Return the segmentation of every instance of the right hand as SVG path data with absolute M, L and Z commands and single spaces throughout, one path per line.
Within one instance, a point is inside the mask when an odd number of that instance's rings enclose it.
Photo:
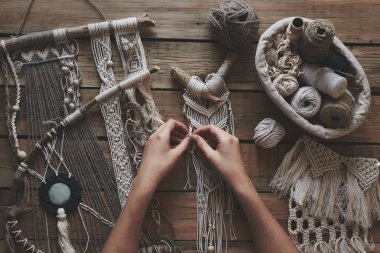
M 245 179 L 249 179 L 241 156 L 239 142 L 238 138 L 224 131 L 213 125 L 209 125 L 197 129 L 192 133 L 191 137 L 196 146 L 201 150 L 205 157 L 214 168 L 217 169 L 224 178 L 232 187 L 236 186 Z M 215 150 L 209 145 L 216 141 Z

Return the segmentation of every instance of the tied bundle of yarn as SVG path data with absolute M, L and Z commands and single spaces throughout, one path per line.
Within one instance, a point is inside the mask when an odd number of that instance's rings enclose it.
M 321 105 L 321 97 L 318 91 L 314 88 L 310 86 L 306 86 L 299 89 L 292 98 L 291 103 L 291 107 L 300 115 L 305 118 L 310 118 L 314 116 L 319 112 Z
M 298 46 L 299 52 L 303 59 L 307 62 L 314 63 L 318 63 L 324 60 L 328 56 L 331 44 L 332 44 L 335 34 L 335 27 L 330 21 L 321 19 L 316 19 L 308 24 L 305 29 L 301 38 L 301 40 Z
M 281 124 L 279 123 L 275 120 L 271 118 L 266 118 L 259 122 L 254 131 L 255 133 L 253 139 L 254 140 L 256 144 L 263 148 L 270 148 L 276 146 L 282 139 L 285 135 L 285 131 Z
M 223 45 L 232 50 L 238 50 L 247 46 L 253 42 L 258 31 L 260 21 L 257 15 L 249 5 L 243 1 L 233 0 L 227 0 L 221 4 L 219 8 L 212 9 L 208 16 L 217 38 Z
M 337 98 L 341 96 L 345 93 L 347 86 L 347 79 L 339 75 L 334 73 L 334 71 L 329 68 L 325 67 L 320 67 L 314 64 L 304 63 L 301 67 L 301 73 L 299 77 L 301 81 L 315 88 L 321 92 L 328 95 L 333 98 Z
M 340 128 L 345 127 L 349 125 L 352 119 L 355 105 L 355 100 L 351 93 L 347 89 L 342 97 L 336 99 L 328 98 L 324 99 L 319 116 L 319 118 L 323 126 L 330 128 Z
M 296 77 L 290 74 L 280 74 L 275 78 L 273 82 L 275 86 L 275 87 L 280 94 L 281 96 L 286 97 L 292 95 L 296 92 L 299 87 L 299 85 L 298 81 Z

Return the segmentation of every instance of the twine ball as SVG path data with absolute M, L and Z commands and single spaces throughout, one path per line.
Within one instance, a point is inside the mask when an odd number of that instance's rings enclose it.
M 228 0 L 224 2 L 217 8 L 211 10 L 208 17 L 218 40 L 226 47 L 233 50 L 238 50 L 245 47 L 254 42 L 255 36 L 257 34 L 260 22 L 258 16 L 248 4 L 242 1 L 234 0 Z
M 257 145 L 258 145 L 263 148 L 270 148 L 276 146 L 282 139 L 285 135 L 285 131 L 281 124 L 279 123 L 275 120 L 271 118 L 266 118 L 259 122 L 254 131 L 254 135 L 253 139 Z
M 314 116 L 319 112 L 321 105 L 321 96 L 318 91 L 314 88 L 310 86 L 306 86 L 299 89 L 292 98 L 291 103 L 291 107 L 300 115 L 305 118 L 310 118 Z
M 335 29 L 334 25 L 330 21 L 322 19 L 316 19 L 309 23 L 306 27 L 300 41 L 299 46 L 299 52 L 302 58 L 307 62 L 314 63 L 318 63 L 324 60 L 328 56 L 330 47 L 332 43 L 335 36 Z
M 297 79 L 294 75 L 288 74 L 281 74 L 275 78 L 273 82 L 275 86 L 275 87 L 280 94 L 281 96 L 286 97 L 291 95 L 295 93 L 299 87 L 299 84 Z
M 355 100 L 351 93 L 347 90 L 340 98 L 336 99 L 330 98 L 326 98 L 323 102 L 319 116 L 322 125 L 329 128 L 340 128 L 348 126 L 351 122 L 353 116 L 355 104 Z

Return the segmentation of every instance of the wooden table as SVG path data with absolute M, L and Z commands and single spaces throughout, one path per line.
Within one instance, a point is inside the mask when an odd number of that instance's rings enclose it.
M 191 73 L 215 71 L 223 59 L 226 53 L 221 45 L 216 42 L 211 33 L 207 17 L 210 8 L 218 6 L 218 1 L 181 1 L 161 0 L 151 1 L 95 0 L 108 19 L 118 19 L 148 13 L 157 23 L 156 27 L 142 32 L 143 42 L 149 66 L 158 65 L 164 70 L 153 77 L 153 95 L 162 115 L 167 119 L 172 118 L 186 122 L 182 112 L 182 87 L 171 79 L 169 72 L 170 65 L 177 66 Z M 328 18 L 335 24 L 338 36 L 352 51 L 366 71 L 373 93 L 371 110 L 365 123 L 354 133 L 327 143 L 329 147 L 344 155 L 372 157 L 380 158 L 380 38 L 378 16 L 380 12 L 380 4 L 378 0 L 367 1 L 335 0 L 316 1 L 282 0 L 258 0 L 249 2 L 262 20 L 260 33 L 277 20 L 290 16 L 302 16 L 310 18 Z M 228 87 L 231 91 L 231 97 L 235 119 L 236 135 L 241 139 L 241 148 L 246 166 L 253 181 L 272 213 L 285 228 L 287 223 L 287 200 L 280 200 L 270 192 L 268 184 L 285 154 L 293 144 L 304 132 L 288 120 L 269 99 L 259 84 L 254 64 L 255 46 L 238 58 L 227 78 Z M 192 173 L 193 190 L 183 191 L 186 180 L 185 159 L 182 159 L 171 174 L 162 182 L 157 192 L 162 210 L 172 223 L 179 245 L 183 246 L 186 252 L 195 252 L 196 226 L 195 178 Z M 61 27 L 71 27 L 101 21 L 95 12 L 86 1 L 68 0 L 63 1 L 37 0 L 34 5 L 25 28 L 26 33 L 48 30 Z M 13 167 L 11 162 L 5 123 L 4 100 L 4 87 L 0 87 L 0 213 L 4 213 L 13 177 Z M 265 117 L 274 117 L 285 126 L 287 133 L 286 138 L 275 148 L 266 151 L 256 147 L 252 140 L 254 126 Z M 93 62 L 88 39 L 79 40 L 80 50 L 79 65 L 85 79 L 82 89 L 83 102 L 99 92 L 100 82 Z M 0 0 L 0 35 L 4 38 L 15 33 L 20 19 L 28 5 L 26 0 Z M 230 252 L 252 252 L 249 232 L 242 210 L 237 206 L 235 214 L 235 225 L 238 241 L 230 243 Z M 109 149 L 106 142 L 104 125 L 99 109 L 94 109 L 89 115 L 96 133 L 100 138 L 102 147 L 109 159 Z M 21 107 L 18 125 L 21 142 L 25 146 L 26 122 L 25 107 Z M 6 252 L 4 226 L 4 216 L 0 214 L 0 253 Z M 378 246 L 376 252 L 380 252 L 380 226 L 378 222 L 371 231 Z M 115 62 L 117 78 L 121 78 L 121 62 Z

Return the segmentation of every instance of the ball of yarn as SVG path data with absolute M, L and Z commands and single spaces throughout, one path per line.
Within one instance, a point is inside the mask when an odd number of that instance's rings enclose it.
M 314 116 L 319 112 L 321 105 L 321 97 L 318 91 L 314 88 L 310 86 L 306 86 L 299 89 L 292 98 L 291 103 L 291 107 L 300 115 L 305 118 L 310 118 Z
M 340 98 L 336 99 L 330 98 L 326 98 L 323 102 L 319 116 L 322 125 L 329 128 L 338 128 L 345 127 L 349 125 L 352 119 L 354 111 L 355 104 L 355 100 L 351 93 L 347 90 Z
M 332 44 L 335 34 L 335 27 L 330 21 L 321 19 L 316 19 L 308 24 L 305 29 L 300 41 L 299 46 L 299 52 L 304 60 L 307 62 L 316 63 L 323 61 L 327 57 L 329 53 L 330 45 Z
M 281 96 L 286 97 L 291 95 L 294 94 L 299 87 L 299 85 L 298 81 L 296 77 L 290 74 L 281 74 L 275 78 L 273 82 L 275 86 L 275 87 L 280 94 Z
M 276 146 L 281 140 L 285 135 L 285 131 L 281 124 L 279 123 L 275 120 L 271 118 L 266 118 L 259 122 L 254 131 L 255 133 L 253 139 L 258 146 L 265 148 L 270 148 Z
M 245 47 L 253 42 L 257 33 L 259 27 L 260 21 L 258 17 L 251 7 L 246 2 L 235 0 L 227 0 L 221 4 L 219 8 L 212 9 L 208 16 L 217 38 L 223 45 L 232 50 L 238 50 Z

